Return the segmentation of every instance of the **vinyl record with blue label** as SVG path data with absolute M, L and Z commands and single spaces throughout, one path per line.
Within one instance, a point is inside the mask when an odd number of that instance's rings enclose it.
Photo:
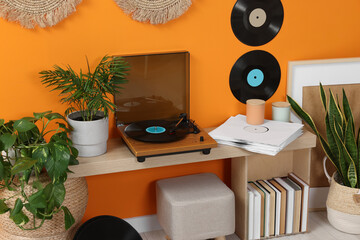
M 235 4 L 232 11 L 231 18 L 231 26 L 233 31 L 235 35 L 241 42 L 250 46 L 259 46 L 267 43 L 273 39 L 277 35 L 281 28 L 283 21 L 284 15 L 284 11 L 283 6 L 280 0 L 238 0 Z
M 229 82 L 232 93 L 240 102 L 245 103 L 249 99 L 257 99 L 268 100 L 276 91 L 280 82 L 281 72 L 279 64 L 275 57 L 266 51 L 256 50 L 247 53 L 240 57 L 235 63 L 231 70 Z
M 176 121 L 156 120 L 147 120 L 145 121 L 141 121 L 132 123 L 125 128 L 125 133 L 130 137 L 136 140 L 144 142 L 160 143 L 177 141 L 184 138 L 189 133 L 189 129 L 188 125 L 184 124 L 180 124 L 174 132 L 175 127 L 177 123 Z

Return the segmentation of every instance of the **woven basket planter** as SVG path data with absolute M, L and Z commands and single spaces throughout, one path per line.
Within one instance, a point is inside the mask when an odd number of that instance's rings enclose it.
M 329 221 L 331 225 L 340 231 L 352 234 L 360 234 L 360 200 L 359 189 L 347 187 L 339 184 L 340 181 L 337 176 L 336 172 L 330 180 L 330 187 L 328 196 L 326 204 L 327 208 L 327 216 Z
M 0 215 L 0 240 L 28 240 L 32 239 L 43 240 L 72 240 L 75 233 L 85 212 L 85 210 L 87 205 L 88 195 L 87 183 L 85 178 L 69 178 L 65 183 L 66 195 L 63 204 L 65 206 L 70 210 L 75 220 L 75 224 L 67 231 L 65 230 L 64 217 L 63 211 L 61 211 L 55 215 L 52 220 L 46 220 L 41 228 L 36 230 L 24 231 L 18 228 L 9 217 L 9 212 L 5 214 Z M 10 192 L 6 190 L 0 192 L 0 198 L 6 198 L 12 196 L 14 192 Z M 29 215 L 30 221 L 23 227 L 27 228 L 30 227 L 33 220 Z M 40 180 L 45 184 L 49 183 L 49 179 L 43 178 Z M 31 187 L 30 186 L 24 190 L 29 192 Z M 9 204 L 13 206 L 14 202 Z M 23 210 L 28 214 L 27 210 Z

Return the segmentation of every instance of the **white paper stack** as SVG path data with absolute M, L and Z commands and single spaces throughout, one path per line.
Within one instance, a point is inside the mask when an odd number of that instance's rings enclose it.
M 209 135 L 213 138 L 220 144 L 224 144 L 239 147 L 249 151 L 274 156 L 289 144 L 301 135 L 303 125 L 298 123 L 292 123 L 268 120 L 265 120 L 263 125 L 250 125 L 246 123 L 246 116 L 240 114 L 234 117 L 231 117 L 223 124 L 209 133 Z

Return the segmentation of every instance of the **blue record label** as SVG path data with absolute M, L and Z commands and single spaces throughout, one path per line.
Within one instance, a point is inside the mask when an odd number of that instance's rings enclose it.
M 263 72 L 259 69 L 254 69 L 250 71 L 247 76 L 247 81 L 249 85 L 253 87 L 257 87 L 262 84 L 263 80 L 264 80 L 264 76 Z
M 146 132 L 153 134 L 160 134 L 165 132 L 167 130 L 163 127 L 159 126 L 152 126 L 147 128 L 146 127 Z

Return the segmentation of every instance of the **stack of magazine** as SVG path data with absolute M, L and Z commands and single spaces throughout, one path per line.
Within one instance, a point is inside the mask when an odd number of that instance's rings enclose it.
M 307 231 L 308 208 L 309 194 L 309 185 L 304 182 L 303 180 L 293 173 L 289 173 L 288 177 L 279 177 L 268 180 L 261 180 L 248 182 L 247 188 L 248 198 L 248 240 L 257 239 L 288 234 L 293 234 Z
M 240 114 L 234 117 L 231 117 L 223 124 L 209 133 L 209 135 L 213 138 L 220 144 L 224 144 L 239 147 L 252 152 L 274 156 L 290 143 L 301 135 L 303 125 L 298 123 L 281 122 L 279 121 L 265 120 L 263 125 L 250 125 L 246 123 L 246 116 Z

